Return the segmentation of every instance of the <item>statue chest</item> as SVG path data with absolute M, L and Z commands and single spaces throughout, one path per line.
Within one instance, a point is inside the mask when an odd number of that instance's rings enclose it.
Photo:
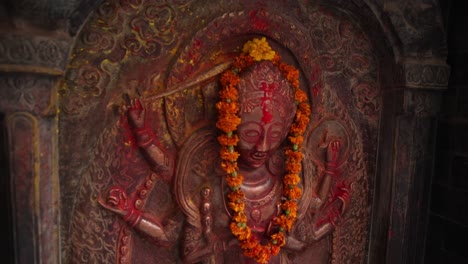
M 282 182 L 277 181 L 265 191 L 258 190 L 262 194 L 250 193 L 246 187 L 245 193 L 247 197 L 244 199 L 245 207 L 244 211 L 248 219 L 247 225 L 251 228 L 252 232 L 256 234 L 260 237 L 267 234 L 272 224 L 272 220 L 280 213 L 280 209 L 279 205 L 281 201 L 282 193 Z M 231 221 L 232 214 L 228 208 L 228 200 L 227 195 L 229 192 L 226 182 L 221 178 L 217 185 L 214 189 L 216 194 L 215 193 L 213 204 L 215 208 L 214 209 L 215 225 L 215 229 L 222 229 L 230 233 L 229 225 Z

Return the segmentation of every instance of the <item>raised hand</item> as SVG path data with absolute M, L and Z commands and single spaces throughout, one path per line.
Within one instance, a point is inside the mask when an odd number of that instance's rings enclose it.
M 332 164 L 337 165 L 338 161 L 338 160 L 342 146 L 342 145 L 341 141 L 337 140 L 331 140 L 329 143 L 327 150 L 327 162 Z
M 134 98 L 136 99 L 131 99 L 129 104 L 124 106 L 123 105 L 123 110 L 127 112 L 130 124 L 133 128 L 140 129 L 145 127 L 145 110 L 142 105 L 140 101 L 141 100 Z

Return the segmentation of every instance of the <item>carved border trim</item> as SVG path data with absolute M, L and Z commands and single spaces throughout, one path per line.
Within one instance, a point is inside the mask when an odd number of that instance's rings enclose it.
M 447 65 L 423 64 L 407 63 L 403 65 L 403 71 L 405 78 L 405 86 L 409 88 L 437 89 L 445 89 L 448 87 L 448 83 L 450 74 L 450 67 Z
M 0 34 L 0 71 L 11 72 L 28 72 L 43 73 L 53 75 L 62 75 L 67 64 L 69 51 L 72 45 L 71 40 L 67 39 L 56 39 L 40 36 L 26 36 L 18 34 Z

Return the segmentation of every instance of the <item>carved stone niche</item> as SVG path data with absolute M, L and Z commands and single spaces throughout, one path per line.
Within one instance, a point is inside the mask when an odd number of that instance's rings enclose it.
M 301 1 L 270 1 L 254 3 L 246 1 L 111 1 L 100 5 L 79 34 L 63 81 L 60 87 L 60 169 L 62 254 L 64 263 L 177 263 L 189 259 L 190 243 L 212 246 L 202 258 L 206 263 L 238 263 L 244 259 L 239 253 L 239 247 L 229 229 L 229 212 L 225 210 L 225 199 L 217 138 L 219 132 L 215 127 L 220 74 L 232 63 L 232 58 L 240 53 L 243 43 L 254 38 L 264 37 L 286 62 L 300 69 L 301 89 L 307 93 L 312 107 L 311 121 L 305 134 L 301 180 L 302 196 L 299 200 L 298 218 L 288 235 L 289 241 L 272 263 L 362 263 L 366 262 L 370 231 L 371 204 L 375 179 L 379 126 L 383 111 L 382 92 L 384 81 L 403 82 L 395 79 L 392 53 L 367 9 L 360 14 L 365 18 L 357 19 L 354 11 Z M 326 154 L 331 141 L 340 141 L 341 147 L 335 166 L 350 196 L 345 212 L 332 217 L 326 205 L 334 199 L 327 191 L 323 204 L 317 203 L 328 171 Z M 145 110 L 145 120 L 155 139 L 160 153 L 146 152 L 141 146 L 147 147 L 129 122 L 126 110 L 121 108 L 137 97 Z M 115 185 L 114 191 L 127 201 L 126 206 L 142 214 L 140 223 L 129 214 L 119 215 L 102 207 Z M 251 219 L 260 217 L 253 207 L 259 206 L 267 211 L 275 210 L 277 192 L 260 197 L 249 211 Z M 321 216 L 334 226 L 320 239 L 313 241 L 312 230 Z M 141 222 L 162 227 L 165 239 L 141 226 Z M 214 225 L 212 237 L 206 234 L 203 221 L 208 215 Z M 164 156 L 166 169 L 151 163 L 152 155 Z M 284 158 L 281 152 L 272 160 L 273 165 L 282 165 Z M 205 214 L 201 205 L 208 201 L 212 209 L 211 214 Z M 212 239 L 225 240 L 224 247 L 216 247 Z M 202 194 L 207 187 L 211 192 L 208 199 Z M 293 240 L 303 247 L 289 247 Z M 330 193 L 339 185 L 333 182 Z

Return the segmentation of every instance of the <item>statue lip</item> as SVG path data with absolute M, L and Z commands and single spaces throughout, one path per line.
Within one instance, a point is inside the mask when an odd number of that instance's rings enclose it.
M 249 155 L 247 162 L 248 164 L 253 167 L 259 167 L 263 165 L 267 159 L 268 157 L 268 153 L 266 152 L 256 152 Z
M 265 159 L 268 155 L 268 152 L 256 152 L 252 154 L 251 157 L 256 160 L 261 160 Z

